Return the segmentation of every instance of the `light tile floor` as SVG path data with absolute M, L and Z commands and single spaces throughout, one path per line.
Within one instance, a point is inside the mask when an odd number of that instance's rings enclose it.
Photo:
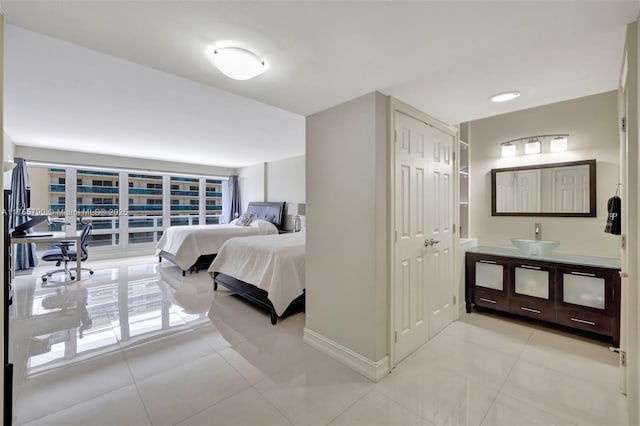
M 15 279 L 16 300 L 12 308 L 11 354 L 16 369 L 14 425 L 425 425 L 626 425 L 626 401 L 618 392 L 619 372 L 616 355 L 608 351 L 607 345 L 493 315 L 474 313 L 460 318 L 403 362 L 377 385 L 303 343 L 304 313 L 286 317 L 273 327 L 267 314 L 221 289 L 214 294 L 209 276 L 204 272 L 183 277 L 176 267 L 149 257 L 87 262 L 96 274 L 66 288 L 42 288 L 38 277 L 47 267 L 36 268 L 33 275 Z

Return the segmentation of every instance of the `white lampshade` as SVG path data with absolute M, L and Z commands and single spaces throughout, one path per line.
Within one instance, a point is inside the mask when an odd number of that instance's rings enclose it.
M 516 148 L 515 144 L 503 144 L 501 147 L 501 153 L 502 157 L 514 157 L 516 154 Z
M 222 73 L 231 78 L 237 80 L 247 80 L 255 77 L 263 73 L 266 68 L 264 61 L 259 58 L 252 52 L 243 48 L 231 47 L 210 49 L 208 53 L 211 61 Z
M 305 214 L 305 204 L 303 203 L 289 203 L 288 206 L 288 214 L 291 215 L 295 215 L 304 216 Z
M 559 152 L 566 151 L 568 148 L 568 138 L 566 137 L 561 137 L 553 139 L 550 142 L 550 151 L 553 152 Z
M 526 143 L 525 144 L 525 153 L 526 155 L 533 154 L 537 154 L 541 152 L 541 142 L 539 141 L 530 141 Z

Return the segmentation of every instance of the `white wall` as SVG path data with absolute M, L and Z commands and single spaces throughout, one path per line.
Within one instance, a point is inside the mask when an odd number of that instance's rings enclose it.
M 256 201 L 260 202 L 265 200 L 266 185 L 265 174 L 265 163 L 260 163 L 258 164 L 238 169 L 239 183 L 240 191 L 241 211 L 246 211 L 249 202 Z
M 306 199 L 305 178 L 305 156 L 304 155 L 271 162 L 261 163 L 239 169 L 238 173 L 240 182 L 241 202 L 244 211 L 247 207 L 248 203 L 252 201 L 262 201 L 294 203 L 305 203 Z M 292 218 L 285 212 L 284 229 L 293 229 Z
M 3 162 L 14 162 L 14 157 L 15 145 L 14 143 L 7 133 L 3 131 L 3 147 L 2 156 Z M 11 185 L 11 181 L 12 171 L 10 170 L 5 172 L 4 171 L 4 176 L 3 189 L 10 189 Z
M 560 241 L 557 251 L 577 254 L 610 257 L 620 257 L 620 237 L 604 233 L 608 198 L 614 195 L 619 178 L 619 146 L 617 124 L 617 95 L 614 91 L 496 116 L 471 122 L 470 196 L 471 236 L 478 239 L 480 245 L 510 246 L 510 237 L 534 238 L 534 222 L 542 223 L 542 238 Z M 491 216 L 491 194 L 490 169 L 535 164 L 582 160 L 597 159 L 597 218 L 495 217 Z M 569 133 L 569 151 L 561 153 L 546 153 L 508 158 L 501 158 L 500 143 L 509 140 L 528 136 L 554 133 Z
M 7 133 L 3 131 L 3 150 L 2 157 L 3 161 L 13 161 L 14 157 L 15 145 L 14 143 Z
M 4 65 L 4 14 L 0 12 L 0 128 L 3 128 L 3 101 L 4 97 L 3 95 L 4 79 L 3 75 Z M 1 407 L 4 414 L 4 366 L 0 370 L 0 381 L 3 385 L 0 391 L 0 409 Z M 0 231 L 0 266 L 3 271 L 4 269 L 4 233 Z M 4 303 L 0 303 L 0 328 L 4 331 Z M 4 205 L 3 197 L 0 197 L 0 210 L 4 211 L 5 206 Z M 6 159 L 4 151 L 5 147 L 3 142 L 3 146 L 0 148 L 3 160 Z M 3 331 L 1 339 L 4 348 L 6 336 Z M 11 419 L 4 419 L 3 415 L 3 423 L 10 423 Z M 4 188 L 4 175 L 2 178 L 2 185 Z M 7 284 L 3 282 L 3 290 Z
M 87 153 L 37 148 L 18 145 L 15 148 L 15 156 L 34 161 L 49 162 L 66 164 L 88 166 L 113 167 L 140 170 L 172 172 L 199 175 L 198 174 L 225 177 L 236 173 L 236 169 L 221 167 L 154 160 Z
M 266 201 L 282 201 L 300 203 L 305 203 L 305 156 L 304 155 L 266 163 Z
M 387 194 L 388 165 L 387 130 L 388 123 L 387 98 L 379 93 L 372 93 L 307 117 L 306 126 L 306 195 L 307 207 L 306 308 L 306 329 L 322 336 L 374 362 L 383 359 L 387 354 L 387 291 L 388 287 Z

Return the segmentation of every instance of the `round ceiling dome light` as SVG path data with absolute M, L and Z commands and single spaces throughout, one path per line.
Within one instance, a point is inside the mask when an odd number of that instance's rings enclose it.
M 209 49 L 208 54 L 210 60 L 223 74 L 230 78 L 237 80 L 249 80 L 263 73 L 266 68 L 265 62 L 252 52 L 243 48 L 233 47 L 225 47 L 223 48 L 213 48 Z
M 520 92 L 516 91 L 511 91 L 507 92 L 504 92 L 494 95 L 489 98 L 492 102 L 496 102 L 496 103 L 509 101 L 515 99 L 520 96 Z

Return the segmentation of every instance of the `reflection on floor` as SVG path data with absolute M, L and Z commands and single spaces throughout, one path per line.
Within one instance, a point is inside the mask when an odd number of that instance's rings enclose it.
M 213 294 L 210 276 L 203 272 L 182 277 L 178 268 L 152 257 L 87 262 L 96 274 L 70 286 L 42 288 L 38 278 L 47 268 L 35 268 L 33 275 L 15 278 L 16 301 L 12 307 L 11 357 L 15 365 L 15 425 L 391 425 L 520 425 L 525 424 L 626 425 L 625 400 L 617 391 L 619 376 L 615 355 L 605 345 L 484 314 L 465 315 L 399 365 L 392 374 L 376 384 L 302 343 L 304 314 L 296 314 L 271 325 L 267 314 L 221 289 Z

